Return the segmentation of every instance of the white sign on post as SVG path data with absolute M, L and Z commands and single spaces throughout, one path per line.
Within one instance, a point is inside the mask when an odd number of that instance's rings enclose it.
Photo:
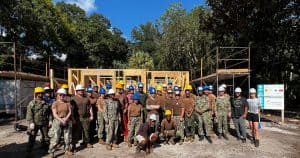
M 284 122 L 284 84 L 261 84 L 257 85 L 257 95 L 260 101 L 261 107 L 261 109 L 270 110 L 281 110 L 282 112 L 282 122 Z

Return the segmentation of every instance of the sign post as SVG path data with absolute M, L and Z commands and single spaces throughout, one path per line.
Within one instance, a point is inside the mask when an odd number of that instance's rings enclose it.
M 281 115 L 282 125 L 284 122 L 284 84 L 260 84 L 258 85 L 257 86 L 257 95 L 261 104 L 261 109 L 272 110 L 281 110 Z

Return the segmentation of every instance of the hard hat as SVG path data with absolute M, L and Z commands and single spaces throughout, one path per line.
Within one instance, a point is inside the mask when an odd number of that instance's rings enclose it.
M 222 86 L 218 88 L 218 91 L 225 91 L 225 88 Z
M 111 89 L 112 87 L 113 86 L 109 83 L 107 83 L 106 86 L 107 89 Z
M 149 93 L 152 94 L 156 94 L 156 89 L 154 87 L 150 87 L 149 89 Z
M 76 85 L 75 91 L 76 90 L 77 91 L 81 91 L 85 90 L 84 86 L 80 84 Z
M 50 88 L 48 87 L 44 87 L 44 91 L 50 90 Z
M 152 114 L 149 116 L 150 120 L 156 121 L 156 115 L 154 114 Z
M 123 80 L 120 80 L 118 83 L 122 86 L 126 85 L 125 84 Z
M 60 88 L 59 90 L 58 88 L 57 94 L 65 94 L 66 96 L 67 93 L 65 89 L 64 88 Z
M 105 89 L 101 87 L 99 91 L 100 94 L 105 94 L 106 92 L 106 90 Z
M 141 93 L 137 92 L 133 95 L 132 99 L 135 100 L 139 100 L 140 98 L 140 94 Z
M 139 82 L 138 84 L 138 88 L 143 88 L 144 87 L 143 83 Z
M 173 92 L 170 88 L 167 92 L 167 93 L 172 94 Z
M 124 87 L 119 83 L 116 84 L 116 89 L 122 89 Z
M 62 84 L 61 88 L 68 89 L 69 88 L 67 84 Z
M 87 87 L 87 92 L 89 93 L 93 93 L 93 89 L 89 87 L 88 89 Z
M 254 88 L 250 88 L 249 91 L 251 93 L 256 93 L 256 89 Z
M 163 84 L 162 87 L 165 88 L 168 86 L 165 84 Z
M 220 87 L 224 87 L 226 90 L 227 86 L 226 84 L 225 84 L 221 84 Z
M 178 86 L 174 86 L 173 89 L 175 91 L 179 91 L 179 87 Z
M 175 95 L 180 96 L 180 91 L 175 91 Z
M 209 85 L 208 87 L 210 91 L 213 91 L 214 89 L 213 85 Z
M 236 87 L 235 90 L 236 93 L 241 93 L 242 91 L 243 90 L 239 87 Z
M 203 90 L 203 86 L 199 86 L 197 89 L 198 92 L 202 92 Z
M 192 90 L 192 86 L 191 85 L 187 85 L 185 88 L 185 90 L 190 90 L 188 91 Z
M 131 84 L 128 88 L 128 90 L 134 90 L 134 88 Z
M 207 85 L 206 84 L 203 88 L 203 90 L 209 90 L 209 86 Z
M 115 94 L 115 91 L 113 89 L 109 89 L 108 94 L 108 95 L 113 94 Z
M 183 86 L 180 85 L 176 85 L 180 88 Z
M 162 91 L 162 88 L 159 84 L 156 88 L 157 91 Z
M 44 89 L 41 87 L 37 87 L 34 89 L 34 93 L 44 93 Z
M 165 115 L 168 116 L 172 114 L 171 112 L 172 111 L 167 109 L 165 112 Z
M 168 80 L 168 85 L 172 85 L 172 80 Z

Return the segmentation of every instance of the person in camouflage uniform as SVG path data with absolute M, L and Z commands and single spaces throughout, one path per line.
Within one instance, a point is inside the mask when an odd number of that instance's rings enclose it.
M 184 107 L 183 109 L 180 93 L 180 91 L 176 90 L 175 93 L 175 98 L 172 103 L 168 103 L 172 112 L 174 121 L 175 121 L 176 125 L 176 140 L 180 139 L 179 140 L 179 145 L 181 145 L 183 144 L 184 136 Z
M 97 101 L 97 110 L 98 110 L 97 114 L 98 128 L 98 132 L 99 144 L 105 145 L 103 144 L 105 144 L 104 139 L 104 131 L 105 127 L 104 116 L 104 109 L 105 93 L 106 93 L 105 89 L 101 87 L 99 91 L 99 97 Z
M 204 139 L 204 135 L 205 135 L 209 143 L 212 143 L 211 137 L 212 133 L 212 120 L 211 122 L 212 116 L 212 109 L 210 105 L 211 105 L 208 97 L 208 92 L 209 88 L 208 86 L 204 86 L 204 95 L 200 96 L 197 96 L 195 102 L 195 110 L 198 123 L 198 131 L 199 139 L 200 141 Z
M 65 146 L 65 155 L 67 156 L 71 156 L 72 154 L 70 145 L 71 145 L 72 132 L 71 107 L 70 103 L 64 102 L 64 98 L 67 94 L 65 89 L 61 88 L 57 92 L 59 99 L 53 103 L 52 107 L 52 111 L 54 119 L 52 125 L 52 132 L 53 132 L 50 137 L 51 137 L 50 144 L 48 152 L 49 152 L 49 158 L 53 158 L 54 156 L 55 148 L 59 143 L 62 133 L 63 133 L 64 140 Z
M 219 95 L 216 99 L 216 116 L 218 124 L 218 138 L 221 139 L 222 135 L 227 141 L 228 139 L 229 138 L 225 135 L 228 133 L 228 117 L 230 117 L 231 109 L 231 104 L 229 99 L 228 101 L 228 97 L 225 96 L 225 88 L 223 87 L 219 87 Z
M 117 144 L 117 135 L 119 124 L 120 122 L 121 124 L 121 111 L 119 103 L 119 101 L 115 99 L 114 98 L 115 93 L 113 89 L 110 89 L 108 92 L 108 99 L 106 99 L 104 103 L 104 118 L 106 125 L 106 131 L 107 135 L 106 142 L 106 149 L 108 150 L 112 150 L 112 147 L 116 148 L 120 147 Z
M 46 145 L 45 138 L 47 134 L 47 129 L 49 124 L 49 120 L 51 115 L 51 109 L 50 105 L 46 103 L 43 99 L 44 88 L 40 87 L 36 87 L 34 90 L 35 99 L 30 102 L 27 108 L 26 120 L 29 122 L 29 127 L 27 132 L 29 135 L 29 141 L 27 147 L 27 151 L 29 158 L 31 153 L 34 146 L 36 137 L 39 129 L 42 135 L 41 142 L 44 148 Z
M 132 98 L 133 99 L 133 103 L 131 103 L 128 107 L 128 123 L 129 131 L 128 142 L 128 146 L 131 147 L 132 145 L 132 141 L 133 141 L 134 138 L 134 141 L 135 146 L 137 144 L 137 140 L 135 138 L 136 135 L 141 123 L 142 123 L 143 118 L 142 107 L 140 103 L 139 105 L 140 93 L 139 94 L 138 92 L 134 94 Z

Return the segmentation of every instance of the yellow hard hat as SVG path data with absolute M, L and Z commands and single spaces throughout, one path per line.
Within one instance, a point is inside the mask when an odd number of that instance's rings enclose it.
M 61 88 L 68 89 L 69 88 L 67 84 L 62 84 Z
M 185 89 L 186 90 L 192 90 L 192 86 L 191 85 L 187 85 Z
M 122 89 L 124 87 L 119 83 L 116 84 L 116 89 Z
M 157 91 L 162 91 L 162 86 L 158 85 L 156 88 Z
M 166 110 L 165 113 L 166 116 L 168 116 L 172 114 L 171 111 L 172 110 Z
M 35 95 L 37 93 L 44 93 L 44 89 L 41 87 L 36 87 L 34 90 Z
M 124 81 L 122 80 L 121 79 L 118 83 L 123 86 L 125 85 Z

